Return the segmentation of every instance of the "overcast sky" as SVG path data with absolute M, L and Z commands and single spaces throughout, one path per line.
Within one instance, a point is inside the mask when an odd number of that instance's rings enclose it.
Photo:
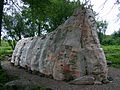
M 118 17 L 117 17 L 120 12 L 118 9 L 120 6 L 119 7 L 116 3 L 115 5 L 115 0 L 95 0 L 91 0 L 91 2 L 94 6 L 93 7 L 94 10 L 99 13 L 99 19 L 104 20 L 106 20 L 108 23 L 108 27 L 106 33 L 108 35 L 112 34 L 113 32 L 118 30 L 120 27 L 120 21 Z M 104 2 L 106 1 L 106 3 Z M 104 4 L 105 3 L 105 6 Z
M 120 26 L 120 21 L 118 17 L 117 17 L 119 13 L 119 18 L 120 16 L 119 12 L 120 14 L 120 11 L 118 10 L 120 7 L 120 5 L 115 4 L 115 1 L 117 0 L 90 0 L 92 5 L 93 5 L 93 10 L 97 12 L 98 13 L 99 13 L 98 17 L 99 19 L 97 20 L 106 20 L 108 23 L 108 27 L 106 31 L 106 34 L 109 35 L 113 33 L 115 31 L 119 30 Z M 80 0 L 82 2 L 86 0 Z M 70 0 L 72 1 L 74 0 Z

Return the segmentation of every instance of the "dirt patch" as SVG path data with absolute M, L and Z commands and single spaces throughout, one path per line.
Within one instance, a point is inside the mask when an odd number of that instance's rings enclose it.
M 3 69 L 5 69 L 8 74 L 8 75 L 15 76 L 21 79 L 24 79 L 29 80 L 39 85 L 46 86 L 44 87 L 50 88 L 54 90 L 120 90 L 120 69 L 113 68 L 109 68 L 109 76 L 113 77 L 113 79 L 114 79 L 112 83 L 105 84 L 101 85 L 71 85 L 63 81 L 59 81 L 51 79 L 45 77 L 41 77 L 37 75 L 31 74 L 28 72 L 26 72 L 26 70 L 18 68 L 19 67 L 15 67 L 10 64 L 10 62 L 6 61 L 2 61 L 2 65 Z

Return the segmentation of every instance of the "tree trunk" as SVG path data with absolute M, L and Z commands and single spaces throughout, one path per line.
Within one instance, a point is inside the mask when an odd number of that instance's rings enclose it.
M 7 40 L 7 41 L 9 45 L 12 49 L 13 51 L 14 49 L 14 45 L 11 43 L 14 41 L 10 40 Z
M 0 0 L 0 47 L 1 45 L 1 38 L 2 26 L 2 20 L 3 10 L 4 0 Z
M 20 28 L 19 30 L 18 28 L 18 32 L 16 32 L 19 38 L 19 40 L 22 39 L 21 34 Z
M 38 27 L 38 36 L 42 35 L 41 34 L 41 26 L 39 22 Z

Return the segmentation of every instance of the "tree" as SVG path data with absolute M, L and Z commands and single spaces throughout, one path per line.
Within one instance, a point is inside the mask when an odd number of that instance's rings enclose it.
M 71 2 L 68 0 L 46 0 L 45 2 L 42 0 L 38 0 L 35 2 L 32 1 L 34 0 L 25 0 L 27 1 L 22 0 L 26 3 L 29 4 L 29 8 L 26 8 L 25 11 L 24 9 L 22 13 L 26 14 L 28 16 L 29 20 L 31 20 L 33 23 L 34 26 L 36 24 L 38 28 L 38 36 L 40 35 L 42 31 L 45 31 L 50 32 L 54 30 L 68 18 L 73 13 L 74 9 L 78 7 L 79 5 L 80 7 L 80 3 L 78 3 L 79 0 L 77 2 L 75 1 L 76 2 Z
M 101 44 L 102 42 L 102 40 L 105 34 L 108 24 L 106 21 L 97 21 L 97 29 L 98 35 L 100 42 Z
M 50 32 L 54 30 L 67 19 L 71 16 L 74 10 L 75 8 L 76 10 L 76 8 L 81 6 L 79 0 L 77 1 L 71 2 L 68 0 L 53 0 L 51 11 L 52 11 L 49 18 L 49 24 L 51 28 L 47 30 L 49 31 L 47 32 Z
M 4 0 L 0 0 L 0 47 L 1 45 L 1 32 L 2 30 L 1 31 L 2 27 L 2 18 L 3 12 Z
M 29 4 L 29 6 L 28 10 L 23 11 L 23 12 L 27 11 L 29 11 L 25 13 L 31 15 L 27 18 L 31 18 L 28 20 L 31 20 L 33 24 L 33 27 L 36 23 L 38 26 L 38 32 L 37 33 L 39 37 L 41 33 L 41 29 L 43 29 L 40 27 L 43 27 L 43 23 L 45 22 L 47 17 L 49 13 L 48 10 L 49 12 L 50 4 L 50 0 L 36 0 L 35 2 L 32 0 L 23 0 L 24 4 L 28 4 L 27 5 Z
M 18 9 L 18 0 L 0 0 L 0 46 L 1 44 L 1 39 L 2 25 L 2 18 L 4 11 L 8 11 L 11 10 L 10 13 L 14 8 L 14 10 L 18 11 L 16 10 L 20 10 L 20 5 Z M 5 4 L 6 5 L 8 6 L 4 8 L 3 8 Z
M 22 15 L 18 13 L 14 13 L 13 17 L 12 15 L 7 15 L 9 14 L 4 13 L 3 20 L 3 28 L 6 33 L 7 33 L 4 37 L 4 39 L 8 41 L 9 44 L 12 48 L 13 50 L 15 46 L 15 43 L 12 44 L 10 41 L 10 40 L 17 41 L 21 39 L 23 37 L 31 37 L 35 36 L 35 34 L 34 27 L 33 27 L 31 22 L 27 21 L 25 17 L 21 16 Z
M 120 39 L 120 29 L 117 31 L 113 32 L 112 36 L 115 37 L 119 37 Z
M 17 41 L 21 39 L 23 37 L 33 37 L 37 33 L 38 36 L 40 36 L 43 31 L 51 32 L 51 31 L 55 30 L 58 26 L 59 25 L 63 23 L 72 13 L 75 8 L 79 6 L 78 2 L 72 2 L 65 0 L 51 0 L 51 2 L 46 0 L 45 2 L 42 0 L 39 1 L 37 2 L 33 2 L 33 0 L 28 0 L 24 1 L 25 5 L 23 5 L 21 13 L 17 12 L 16 9 L 11 6 L 7 9 L 10 10 L 12 9 L 12 13 L 9 15 L 6 13 L 4 13 L 3 22 L 3 27 L 7 35 L 4 36 L 4 39 L 6 39 L 11 47 L 14 49 L 14 45 L 10 43 L 10 39 L 14 40 L 12 41 Z M 14 5 L 14 2 L 12 2 L 13 4 L 11 5 Z M 38 5 L 38 2 L 40 3 Z M 51 12 L 50 10 L 51 8 Z M 40 2 L 41 1 L 43 2 Z

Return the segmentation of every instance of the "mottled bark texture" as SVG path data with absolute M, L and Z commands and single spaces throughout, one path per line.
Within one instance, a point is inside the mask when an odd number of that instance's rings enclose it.
M 59 80 L 74 80 L 70 83 L 77 84 L 93 84 L 96 82 L 102 82 L 103 80 L 107 80 L 107 68 L 106 59 L 103 51 L 100 45 L 97 34 L 96 30 L 96 26 L 95 17 L 92 10 L 90 9 L 79 9 L 81 8 L 77 9 L 69 19 L 65 21 L 65 23 L 61 25 L 54 31 L 46 35 L 46 37 L 35 37 L 27 38 L 23 39 L 18 42 L 14 51 L 12 57 L 11 63 L 14 63 L 15 66 L 19 65 L 25 68 L 28 68 L 33 71 L 39 71 L 39 72 L 49 76 L 53 76 L 54 79 Z

